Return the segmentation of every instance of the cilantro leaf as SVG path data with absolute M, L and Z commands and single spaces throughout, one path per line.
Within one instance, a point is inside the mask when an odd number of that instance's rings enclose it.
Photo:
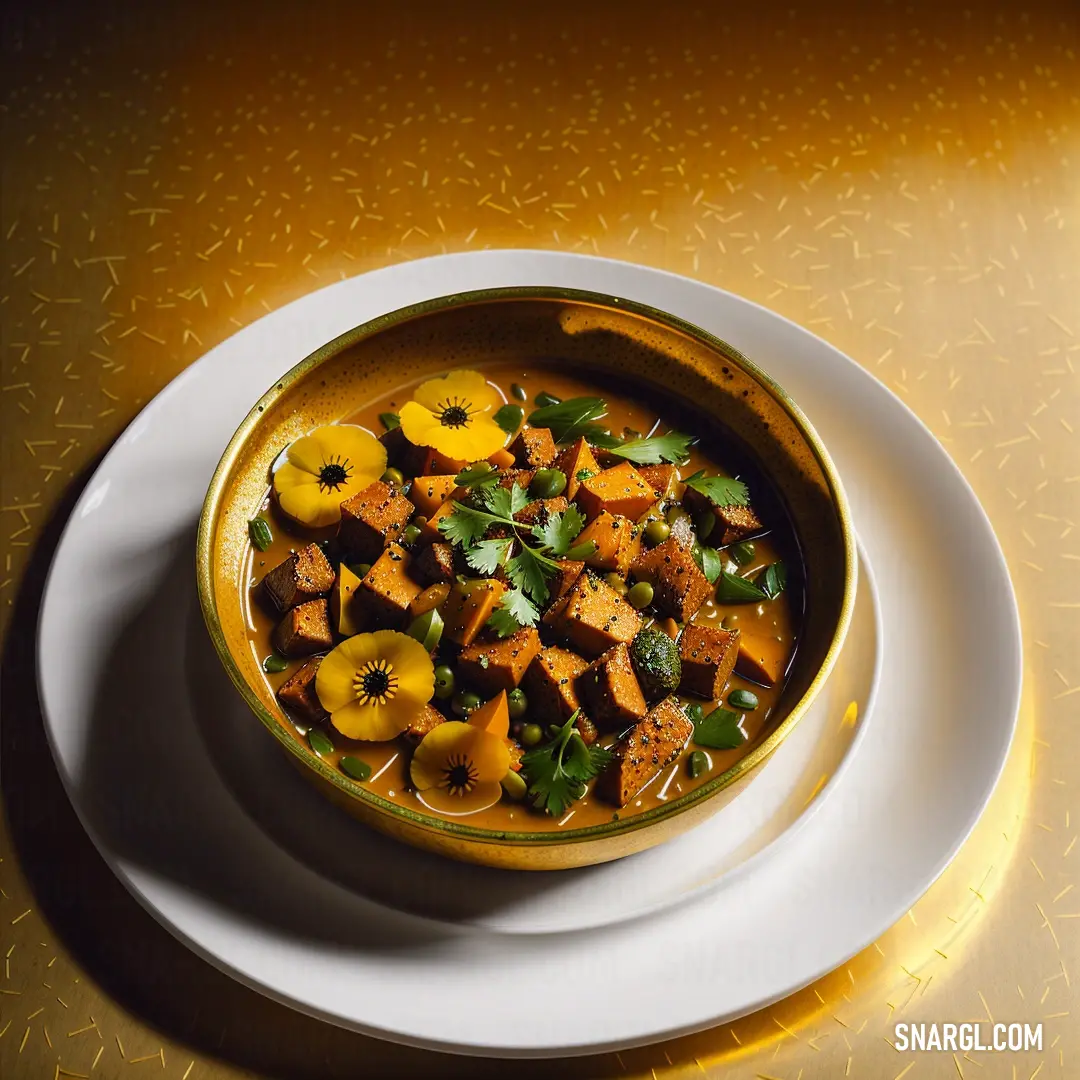
M 704 495 L 717 506 L 747 506 L 749 502 L 749 495 L 747 487 L 744 483 L 736 479 L 718 476 L 706 477 L 702 469 L 684 481 L 687 486 Z
M 472 508 L 455 501 L 453 513 L 440 519 L 438 527 L 441 533 L 450 541 L 468 549 L 480 539 L 491 525 L 502 523 L 502 519 L 484 511 Z
M 535 427 L 548 427 L 556 443 L 569 443 L 582 436 L 596 445 L 604 445 L 600 440 L 605 437 L 610 442 L 612 438 L 604 428 L 592 422 L 605 417 L 608 405 L 602 399 L 593 397 L 579 397 L 544 406 L 533 411 L 528 418 L 529 424 Z
M 593 541 L 589 540 L 571 547 L 565 554 L 564 558 L 574 561 L 582 561 L 594 554 L 597 550 L 597 544 Z
M 532 526 L 532 535 L 555 555 L 564 555 L 569 549 L 572 541 L 583 529 L 585 521 L 576 505 L 570 504 L 565 511 L 550 514 L 545 523 Z
M 637 464 L 646 465 L 658 464 L 662 462 L 674 463 L 685 460 L 694 437 L 673 431 L 663 435 L 626 441 L 610 449 L 611 453 Z
M 505 563 L 514 541 L 512 537 L 482 540 L 466 550 L 465 557 L 468 565 L 482 574 L 489 577 L 494 574 L 497 569 Z
M 504 592 L 497 607 L 487 621 L 487 625 L 496 631 L 500 639 L 509 636 L 524 626 L 535 625 L 539 618 L 539 611 L 522 592 L 515 588 Z
M 555 569 L 553 562 L 529 546 L 522 545 L 521 552 L 508 562 L 505 567 L 507 575 L 515 586 L 523 591 L 538 604 L 543 604 L 550 595 L 545 577 Z
M 526 506 L 529 501 L 526 489 L 520 485 L 514 484 L 509 487 L 495 487 L 482 489 L 482 494 L 486 505 L 491 513 L 502 519 L 504 523 L 511 523 L 514 515 Z
M 499 479 L 498 472 L 488 462 L 482 461 L 471 464 L 455 477 L 455 483 L 459 486 L 471 489 L 476 488 L 482 488 L 497 483 Z
M 694 724 L 693 742 L 699 745 L 721 750 L 736 749 L 748 739 L 741 727 L 742 715 L 724 708 L 717 708 L 702 719 Z
M 587 781 L 597 775 L 613 756 L 611 752 L 596 746 L 586 747 L 575 726 L 579 712 L 575 711 L 551 741 L 526 752 L 521 759 L 522 774 L 529 786 L 528 791 L 534 805 L 555 817 L 561 817 L 574 801 L 582 797 L 586 790 Z
M 492 417 L 493 421 L 510 436 L 515 435 L 521 426 L 524 414 L 524 410 L 519 404 L 507 403 L 497 410 Z

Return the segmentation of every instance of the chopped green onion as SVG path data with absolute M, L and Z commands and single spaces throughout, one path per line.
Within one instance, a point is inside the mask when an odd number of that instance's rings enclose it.
M 261 551 L 266 551 L 273 542 L 273 536 L 268 522 L 260 516 L 249 521 L 249 536 L 254 546 Z
M 267 673 L 279 673 L 285 670 L 289 664 L 286 658 L 275 652 L 267 656 L 262 663 L 263 670 Z
M 327 736 L 316 728 L 311 728 L 308 733 L 308 740 L 311 747 L 318 755 L 325 757 L 333 753 L 334 748 L 333 744 Z
M 371 776 L 371 766 L 363 760 L 353 756 L 344 756 L 339 760 L 339 764 L 343 772 L 352 778 L 359 781 L 365 781 Z
M 524 388 L 516 382 L 511 384 L 511 395 L 517 400 L 523 402 L 527 400 L 527 394 Z
M 392 430 L 400 427 L 400 417 L 397 413 L 391 412 L 384 412 L 379 414 L 379 420 L 387 430 Z

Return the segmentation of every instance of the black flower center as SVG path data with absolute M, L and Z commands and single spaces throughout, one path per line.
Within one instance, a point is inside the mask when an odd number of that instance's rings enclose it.
M 330 491 L 335 491 L 345 484 L 352 470 L 348 459 L 332 459 L 323 465 L 319 473 L 319 486 Z
M 379 697 L 385 694 L 390 684 L 390 675 L 385 671 L 380 669 L 368 672 L 361 680 L 364 692 L 370 697 Z
M 455 428 L 467 426 L 470 418 L 471 403 L 454 397 L 439 405 L 440 412 L 439 417 L 440 423 L 444 426 Z
M 372 703 L 383 704 L 394 697 L 398 686 L 398 679 L 393 673 L 393 667 L 385 660 L 379 659 L 366 664 L 356 672 L 354 680 L 354 690 L 361 705 L 367 705 Z
M 476 775 L 471 762 L 460 754 L 449 759 L 445 771 L 444 785 L 449 794 L 461 796 L 471 791 L 476 782 Z

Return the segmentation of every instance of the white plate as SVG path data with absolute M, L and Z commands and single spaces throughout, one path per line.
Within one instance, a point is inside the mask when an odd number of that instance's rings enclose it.
M 344 1026 L 418 1045 L 501 1056 L 587 1053 L 644 1043 L 715 1024 L 779 999 L 843 962 L 894 923 L 941 872 L 974 825 L 1004 764 L 1019 703 L 1021 656 L 1017 609 L 1000 549 L 974 495 L 933 437 L 887 389 L 826 343 L 758 306 L 700 283 L 630 264 L 555 253 L 499 251 L 421 260 L 351 279 L 296 301 L 235 335 L 182 374 L 143 411 L 107 456 L 74 510 L 50 575 L 41 617 L 39 675 L 48 736 L 75 808 L 114 872 L 161 922 L 212 963 L 282 1002 Z M 571 873 L 505 876 L 425 857 L 374 838 L 310 795 L 226 690 L 198 620 L 193 581 L 194 525 L 220 449 L 258 395 L 300 357 L 359 322 L 416 301 L 466 289 L 529 284 L 587 288 L 653 304 L 716 333 L 753 358 L 798 400 L 825 440 L 843 477 L 878 593 L 860 585 L 859 621 L 826 696 L 744 794 L 710 822 L 677 841 L 617 864 Z M 829 736 L 849 695 L 866 703 L 878 679 L 877 706 L 813 814 L 801 814 L 800 792 L 837 769 L 852 732 Z M 545 987 L 542 1025 L 523 1025 L 524 1003 Z

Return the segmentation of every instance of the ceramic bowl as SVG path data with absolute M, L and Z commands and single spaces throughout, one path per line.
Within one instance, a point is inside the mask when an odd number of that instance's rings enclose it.
M 363 822 L 401 840 L 450 857 L 500 867 L 537 870 L 558 869 L 606 861 L 638 852 L 685 831 L 730 802 L 795 726 L 825 682 L 840 651 L 854 605 L 857 571 L 855 539 L 841 482 L 823 444 L 794 402 L 761 370 L 725 342 L 673 316 L 628 300 L 581 291 L 545 288 L 505 288 L 439 298 L 384 315 L 347 332 L 299 362 L 256 403 L 227 446 L 211 482 L 201 516 L 197 549 L 198 590 L 206 624 L 223 665 L 246 702 L 307 778 L 327 796 Z M 639 394 L 652 388 L 690 403 L 699 415 L 710 417 L 755 460 L 783 499 L 803 554 L 806 580 L 800 640 L 785 690 L 765 730 L 746 755 L 724 773 L 665 805 L 593 827 L 532 833 L 486 829 L 421 813 L 382 797 L 329 766 L 314 754 L 281 710 L 246 639 L 245 591 L 241 585 L 249 522 L 268 491 L 270 466 L 285 445 L 317 426 L 340 420 L 369 400 L 454 367 L 478 368 L 510 360 L 527 363 L 533 357 L 631 379 Z

